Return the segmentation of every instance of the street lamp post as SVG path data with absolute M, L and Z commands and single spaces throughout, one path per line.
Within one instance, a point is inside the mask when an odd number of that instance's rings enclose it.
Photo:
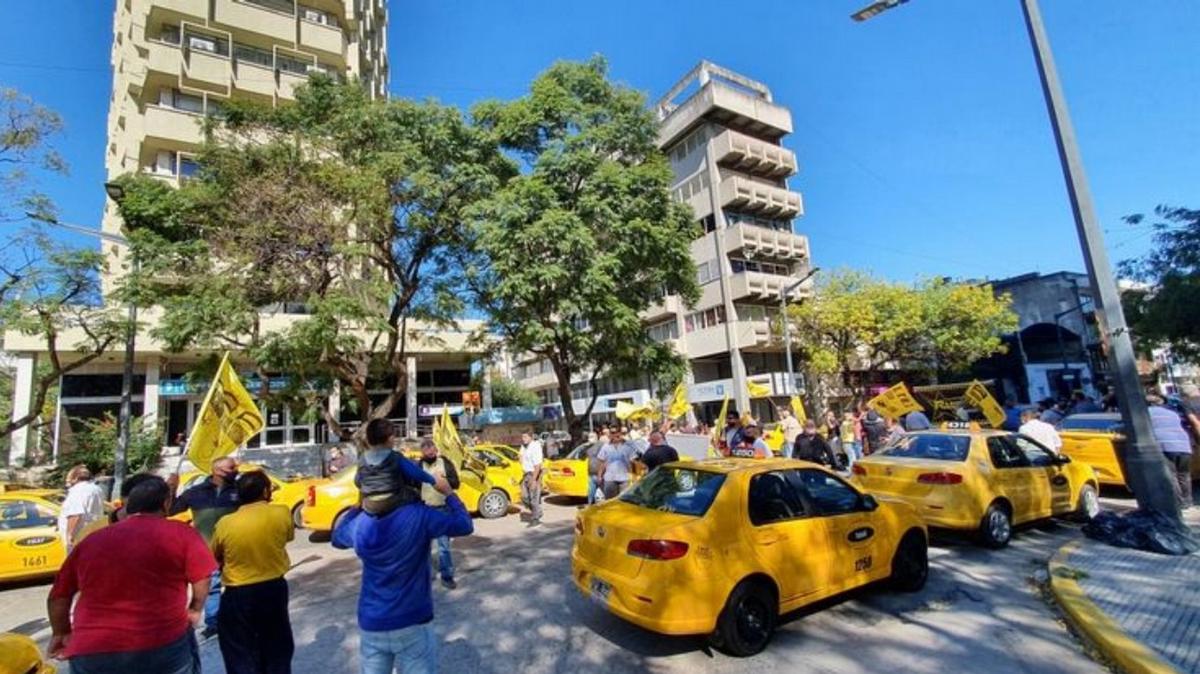
M 1174 489 L 1161 451 L 1153 437 L 1147 406 L 1140 386 L 1131 340 L 1090 194 L 1074 132 L 1036 0 L 1021 0 L 1026 25 L 1033 50 L 1089 278 L 1097 294 L 1097 313 L 1117 391 L 1127 441 L 1124 445 L 1126 479 L 1134 493 L 1140 509 L 1157 512 L 1172 520 L 1178 529 L 1183 527 L 1180 511 L 1174 495 Z M 878 2 L 852 16 L 860 22 L 902 3 L 887 0 Z
M 137 310 L 136 302 L 131 298 L 128 303 L 125 331 L 122 385 L 118 415 L 118 436 L 114 454 L 112 497 L 118 498 L 127 470 L 127 460 L 131 434 L 132 414 L 132 391 L 136 334 Z M 129 247 L 131 243 L 125 237 L 59 221 L 52 217 L 27 212 L 28 217 L 58 228 L 93 237 L 108 242 Z M 109 197 L 118 200 L 124 195 L 120 185 L 109 183 L 105 187 Z M 139 262 L 136 255 L 131 255 L 131 269 L 135 279 L 139 271 Z
M 790 321 L 787 314 L 788 300 L 792 292 L 818 272 L 820 271 L 820 267 L 813 267 L 805 276 L 781 290 L 781 315 L 785 344 L 786 364 L 790 393 L 795 395 L 798 390 L 793 367 L 793 361 L 791 344 Z

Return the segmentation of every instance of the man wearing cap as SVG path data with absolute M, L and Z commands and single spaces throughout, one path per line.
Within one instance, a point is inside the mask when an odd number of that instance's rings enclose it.
M 730 457 L 764 459 L 769 457 L 771 453 L 767 445 L 759 436 L 759 428 L 756 421 L 751 420 L 743 427 L 741 441 L 730 449 Z

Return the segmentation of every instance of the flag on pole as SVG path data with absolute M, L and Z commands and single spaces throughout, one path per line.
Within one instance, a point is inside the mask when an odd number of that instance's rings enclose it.
M 908 390 L 904 382 L 899 382 L 867 402 L 868 407 L 889 418 L 898 419 L 907 413 L 924 409 Z
M 718 449 L 723 441 L 723 434 L 725 421 L 728 411 L 729 397 L 726 393 L 718 416 L 714 423 L 712 440 L 709 450 L 709 456 L 721 456 Z
M 667 414 L 668 418 L 675 419 L 684 416 L 691 410 L 691 406 L 688 400 L 687 393 L 687 388 L 685 384 L 681 382 L 675 389 Z
M 747 387 L 750 398 L 759 398 L 770 397 L 772 393 L 771 388 L 766 385 L 747 380 Z
M 452 418 L 448 411 L 448 407 L 444 405 L 443 411 L 439 419 L 435 421 L 434 440 L 440 454 L 450 460 L 460 470 L 466 458 L 465 449 L 462 444 L 458 431 Z
M 631 403 L 623 401 L 619 401 L 614 411 L 615 416 L 622 421 L 627 421 L 636 422 L 646 420 L 656 420 L 660 415 L 659 404 L 657 400 L 652 399 L 641 405 L 635 405 Z
M 964 394 L 964 399 L 982 412 L 993 428 L 1001 428 L 1006 420 L 1006 416 L 1004 410 L 983 384 L 976 379 L 969 385 Z
M 188 457 L 199 470 L 206 471 L 216 459 L 229 455 L 261 431 L 264 425 L 263 418 L 256 402 L 242 384 L 232 366 L 228 351 L 223 357 L 203 402 L 198 417 L 187 443 Z
M 799 396 L 793 395 L 790 400 L 790 407 L 796 419 L 803 425 L 807 420 L 807 415 Z

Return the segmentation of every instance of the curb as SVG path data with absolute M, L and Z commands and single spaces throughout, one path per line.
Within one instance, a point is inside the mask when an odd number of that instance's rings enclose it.
M 1181 674 L 1179 670 L 1141 642 L 1129 635 L 1110 617 L 1090 600 L 1075 578 L 1076 572 L 1067 563 L 1068 557 L 1080 547 L 1080 541 L 1073 541 L 1061 547 L 1048 563 L 1051 592 L 1078 632 L 1086 636 L 1104 656 L 1128 674 Z

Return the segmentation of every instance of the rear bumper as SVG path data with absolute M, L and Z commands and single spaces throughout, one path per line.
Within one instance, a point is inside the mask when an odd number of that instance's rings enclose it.
M 649 580 L 641 582 L 605 574 L 604 570 L 584 560 L 572 549 L 572 580 L 580 592 L 620 618 L 647 630 L 666 635 L 685 635 L 708 634 L 714 630 L 720 606 L 709 610 L 695 604 L 703 602 L 672 601 L 662 593 L 663 584 Z M 597 577 L 611 585 L 612 589 L 607 602 L 592 597 L 591 580 Z
M 578 476 L 560 477 L 546 474 L 543 480 L 543 485 L 545 490 L 553 494 L 579 498 L 586 498 L 587 494 L 587 478 Z

